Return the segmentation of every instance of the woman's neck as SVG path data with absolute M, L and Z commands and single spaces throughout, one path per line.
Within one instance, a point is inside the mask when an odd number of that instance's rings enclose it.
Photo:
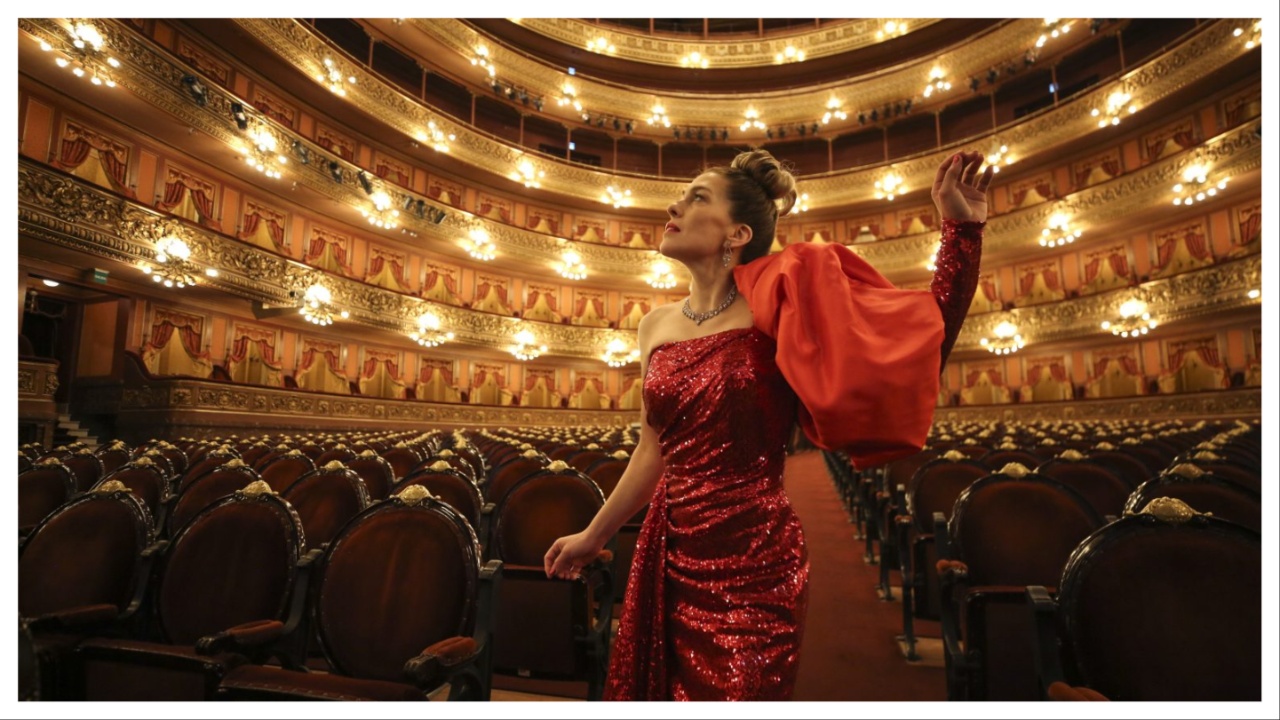
M 689 289 L 690 295 L 689 301 L 691 309 L 696 312 L 706 312 L 718 307 L 728 294 L 733 282 L 732 272 L 721 267 L 713 269 L 690 268 L 692 279 Z

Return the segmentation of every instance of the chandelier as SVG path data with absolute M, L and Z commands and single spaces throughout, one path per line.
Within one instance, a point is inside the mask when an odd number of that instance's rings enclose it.
M 709 66 L 709 60 L 698 51 L 694 51 L 689 54 L 681 57 L 680 62 L 682 67 L 689 67 L 707 69 Z
M 740 131 L 746 131 L 753 128 L 759 130 L 764 130 L 768 128 L 760 119 L 759 111 L 752 107 L 748 107 L 744 112 L 744 121 L 740 126 Z
M 1045 28 L 1045 33 L 1039 36 L 1035 45 L 1036 49 L 1044 46 L 1050 38 L 1054 39 L 1069 32 L 1071 25 L 1070 21 L 1065 21 L 1055 18 L 1046 18 L 1043 20 Z
M 562 260 L 558 265 L 557 269 L 560 275 L 568 279 L 575 280 L 581 280 L 587 278 L 587 270 L 578 253 L 572 250 L 566 250 L 562 255 Z
M 875 182 L 876 193 L 875 194 L 876 199 L 886 199 L 890 201 L 894 200 L 895 196 L 904 192 L 903 180 L 900 176 L 893 172 L 888 172 L 882 179 Z
M 453 133 L 447 133 L 442 130 L 433 119 L 428 122 L 427 132 L 419 131 L 418 136 L 419 141 L 425 143 L 430 144 L 433 149 L 439 152 L 448 152 L 450 143 L 456 140 L 456 135 Z
M 1114 335 L 1122 337 L 1136 337 L 1146 334 L 1157 326 L 1157 322 L 1151 318 L 1146 302 L 1135 298 L 1122 303 L 1119 309 L 1120 319 L 1114 322 L 1104 320 L 1101 324 L 1102 330 L 1108 330 Z
M 799 193 L 790 213 L 795 214 L 806 212 L 810 209 L 809 201 L 810 199 L 808 193 Z
M 423 347 L 436 347 L 454 339 L 454 332 L 441 332 L 441 323 L 438 317 L 432 313 L 423 313 L 417 320 L 417 330 L 409 333 L 409 337 Z
M 487 232 L 482 228 L 477 227 L 470 230 L 468 239 L 462 241 L 462 246 L 471 257 L 487 262 L 493 260 L 496 256 L 496 249 Z
M 181 288 L 197 285 L 198 267 L 191 260 L 191 250 L 184 240 L 171 236 L 166 236 L 157 241 L 155 259 L 157 266 L 143 265 L 141 269 L 143 273 L 148 275 L 156 282 L 167 288 Z M 209 277 L 218 277 L 218 271 L 213 268 L 206 268 L 205 275 Z
M 303 298 L 303 303 L 299 311 L 307 321 L 317 325 L 324 326 L 331 325 L 334 320 L 335 309 L 332 303 L 332 295 L 328 288 L 318 283 L 310 286 L 306 291 Z M 342 319 L 350 318 L 348 311 L 342 310 L 339 314 Z
M 104 50 L 104 41 L 102 36 L 94 26 L 78 21 L 68 32 L 70 39 L 56 38 L 57 52 L 54 61 L 59 67 L 70 70 L 76 77 L 82 78 L 87 76 L 92 84 L 114 88 L 116 84 L 111 75 L 111 69 L 119 69 L 120 62 Z M 55 52 L 55 45 L 45 40 L 40 40 L 40 48 L 46 52 Z
M 370 224 L 379 228 L 391 230 L 396 228 L 399 223 L 399 211 L 391 207 L 391 199 L 385 190 L 379 189 L 370 194 L 370 199 L 373 209 L 361 208 L 361 212 Z
M 906 34 L 908 30 L 908 24 L 905 22 L 899 22 L 891 20 L 885 23 L 882 30 L 877 31 L 876 36 L 876 40 L 882 40 L 899 36 Z
M 602 36 L 587 42 L 586 46 L 589 51 L 600 53 L 614 54 L 617 47 Z
M 672 266 L 664 259 L 658 259 L 651 267 L 651 274 L 645 279 L 649 284 L 656 289 L 670 289 L 676 285 L 676 279 L 672 271 Z
M 1248 32 L 1248 39 L 1245 44 L 1246 49 L 1251 49 L 1257 45 L 1260 45 L 1262 40 L 1261 20 L 1254 22 L 1251 28 Z M 1246 30 L 1243 28 L 1236 28 L 1232 35 L 1236 37 L 1242 37 L 1246 35 Z
M 1182 205 L 1189 206 L 1197 202 L 1201 202 L 1215 195 L 1227 186 L 1228 179 L 1224 178 L 1215 185 L 1207 182 L 1207 169 L 1203 164 L 1194 163 L 1182 172 L 1182 182 L 1174 185 L 1172 189 L 1175 194 L 1172 202 L 1175 206 Z
M 532 360 L 537 358 L 547 351 L 546 345 L 535 345 L 537 341 L 534 335 L 528 330 L 521 330 L 514 335 L 514 339 L 516 344 L 511 350 L 512 354 L 518 359 L 524 361 Z
M 478 66 L 485 70 L 491 78 L 496 76 L 496 68 L 490 58 L 490 54 L 488 48 L 483 45 L 479 45 L 475 48 L 473 56 L 470 61 L 473 66 Z
M 545 177 L 545 172 L 536 168 L 531 161 L 526 158 L 518 161 L 516 169 L 509 174 L 509 178 L 516 182 L 522 183 L 527 188 L 540 188 L 540 179 Z
M 1048 227 L 1044 228 L 1039 243 L 1042 247 L 1050 248 L 1072 243 L 1082 235 L 1082 230 L 1070 230 L 1068 217 L 1062 213 L 1056 213 L 1048 220 Z
M 664 107 L 660 102 L 656 102 L 651 109 L 651 115 L 646 122 L 650 125 L 657 125 L 661 124 L 664 128 L 670 128 L 671 124 Z
M 572 84 L 566 81 L 561 88 L 561 96 L 556 100 L 559 106 L 564 106 L 571 105 L 576 111 L 581 112 L 583 108 L 582 104 L 576 94 L 576 90 Z
M 1130 114 L 1136 113 L 1137 105 L 1131 103 L 1132 95 L 1122 89 L 1114 91 L 1108 96 L 1105 109 L 1094 108 L 1091 113 L 1093 117 L 1098 118 L 1098 126 L 1103 129 L 1109 125 L 1114 126 L 1120 124 L 1122 115 L 1126 112 Z
M 1009 150 L 1007 145 L 1001 144 L 997 148 L 993 148 L 991 152 L 987 153 L 985 163 L 992 168 L 993 173 L 998 173 L 1002 164 L 1007 166 L 1012 162 L 1008 155 Z
M 257 123 L 252 130 L 247 131 L 250 145 L 240 148 L 247 164 L 268 177 L 278 180 L 281 176 L 281 172 L 278 166 L 286 165 L 288 161 L 284 155 L 278 153 L 278 142 L 274 134 L 262 123 Z
M 318 82 L 327 87 L 331 92 L 342 97 L 346 97 L 346 84 L 356 85 L 356 78 L 352 75 L 345 75 L 331 58 L 325 57 L 323 60 L 324 70 L 315 76 Z
M 782 52 L 776 53 L 774 59 L 775 64 L 780 64 L 792 62 L 803 62 L 807 56 L 803 50 L 798 50 L 790 44 L 787 44 Z
M 1025 343 L 1018 331 L 1017 326 L 1010 321 L 1006 320 L 998 324 L 993 329 L 994 339 L 982 338 L 979 343 L 990 352 L 999 355 L 1005 355 L 1013 353 L 1024 347 Z
M 606 350 L 601 357 L 610 367 L 621 367 L 638 360 L 640 353 L 639 348 L 628 350 L 625 342 L 619 339 L 614 339 L 609 342 Z
M 843 102 L 837 98 L 833 97 L 828 100 L 826 107 L 826 111 L 822 119 L 822 124 L 829 124 L 832 119 L 846 120 L 848 116 L 843 107 Z
M 935 67 L 930 70 L 929 81 L 923 92 L 924 98 L 929 98 L 933 93 L 946 91 L 950 90 L 952 86 L 950 81 L 946 80 L 945 73 L 941 68 Z
M 612 205 L 615 209 L 623 207 L 630 207 L 632 203 L 631 193 L 631 189 L 616 188 L 612 186 L 608 186 L 605 192 L 601 197 L 601 202 Z

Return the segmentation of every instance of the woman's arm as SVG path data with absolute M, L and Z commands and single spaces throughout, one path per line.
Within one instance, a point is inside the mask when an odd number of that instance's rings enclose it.
M 625 522 L 648 503 L 662 475 L 664 467 L 655 431 L 647 422 L 647 415 L 642 399 L 640 408 L 641 426 L 640 438 L 625 470 L 613 492 L 587 528 L 578 534 L 557 538 L 544 557 L 544 569 L 549 577 L 572 579 L 583 566 L 591 562 Z M 643 317 L 638 328 L 638 343 L 642 351 L 641 374 L 642 382 L 647 368 L 650 335 L 646 327 L 646 321 L 653 317 L 652 313 Z
M 984 161 L 982 153 L 959 153 L 940 164 L 931 193 L 942 220 L 942 239 L 931 289 L 942 313 L 945 328 L 940 361 L 944 365 L 955 342 L 975 293 L 979 275 L 983 230 L 987 216 L 986 192 L 994 171 L 989 165 L 982 173 L 978 172 Z

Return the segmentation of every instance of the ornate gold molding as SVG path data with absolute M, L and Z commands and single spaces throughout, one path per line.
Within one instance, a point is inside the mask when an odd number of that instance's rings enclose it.
M 1128 73 L 1121 79 L 1141 106 L 1150 105 L 1245 53 L 1243 43 L 1233 42 L 1234 21 L 1217 21 L 1185 42 Z M 1103 106 L 1117 83 L 1106 83 L 1034 118 L 965 142 L 980 145 L 986 137 L 998 135 L 1022 157 L 1030 157 L 1098 130 L 1090 113 L 1094 107 Z M 539 163 L 546 174 L 541 187 L 571 197 L 596 201 L 607 186 L 622 182 L 631 189 L 635 208 L 662 210 L 684 183 L 637 176 L 619 176 L 539 156 Z M 359 80 L 348 92 L 347 101 L 412 136 L 437 114 L 363 68 L 346 67 Z M 329 49 L 322 39 L 294 19 L 252 19 L 237 21 L 241 28 L 309 77 L 314 75 Z M 874 185 L 884 166 L 802 177 L 805 189 L 828 207 L 866 203 L 874 200 Z M 473 166 L 505 177 L 523 150 L 469 127 L 445 121 L 444 125 L 459 138 L 450 153 Z M 927 188 L 947 151 L 937 150 L 889 164 L 909 188 Z M 872 84 L 876 93 L 846 99 L 850 107 L 876 107 L 914 94 L 922 79 L 911 77 L 898 87 L 878 76 Z M 459 21 L 443 20 L 429 23 L 439 40 L 455 51 L 469 55 L 476 33 Z M 634 94 L 634 98 L 612 97 L 606 104 L 612 113 L 623 116 L 648 117 L 651 94 Z M 708 111 L 703 124 L 738 124 L 742 110 L 740 97 L 718 114 Z M 546 87 L 557 92 L 563 77 L 558 71 L 542 68 Z M 780 92 L 778 109 L 795 107 L 806 96 Z M 811 98 L 815 108 L 824 106 L 830 92 L 825 88 Z M 1034 43 L 1035 22 L 1030 25 L 1015 24 Z M 536 68 L 530 68 L 527 83 L 539 88 Z M 973 60 L 983 73 L 992 63 L 977 56 Z M 714 107 L 715 101 L 697 98 L 697 107 Z M 777 118 L 765 116 L 769 122 L 784 120 L 780 110 Z
M 988 32 L 975 42 L 958 43 L 953 49 L 878 72 L 805 87 L 757 93 L 746 98 L 740 93 L 659 92 L 669 117 L 680 125 L 739 127 L 748 102 L 758 109 L 767 125 L 806 122 L 820 118 L 833 94 L 843 100 L 846 108 L 852 110 L 877 108 L 914 97 L 919 109 L 930 103 L 920 97 L 934 65 L 943 68 L 959 87 L 969 76 L 983 74 L 991 67 L 1022 60 L 1022 53 L 1033 46 L 1043 30 L 1042 20 L 1035 19 L 1012 20 Z M 467 59 L 471 57 L 476 46 L 483 41 L 502 76 L 519 78 L 520 84 L 533 94 L 552 99 L 559 97 L 563 83 L 570 78 L 565 72 L 500 45 L 462 20 L 450 19 L 413 20 L 412 27 L 439 44 Z M 619 117 L 641 120 L 650 116 L 655 93 L 574 76 L 573 83 L 586 108 Z M 754 134 L 763 140 L 763 132 Z
M 1158 417 L 1164 419 L 1256 419 L 1261 417 L 1262 405 L 1261 387 L 1170 395 L 1139 396 L 1126 398 L 999 405 L 938 408 L 934 414 L 934 422 L 965 423 L 1070 421 L 1085 420 L 1144 420 Z
M 59 364 L 55 361 L 40 361 L 18 360 L 18 396 L 20 400 L 44 400 L 51 401 L 59 386 L 57 375 Z
M 776 30 L 768 38 L 686 40 L 668 35 L 641 34 L 621 27 L 598 25 L 575 19 L 557 18 L 522 18 L 515 21 L 523 28 L 579 49 L 586 48 L 588 43 L 602 36 L 615 46 L 616 52 L 609 53 L 610 57 L 651 64 L 679 67 L 681 57 L 696 51 L 710 58 L 716 68 L 772 66 L 775 53 L 783 51 L 788 44 L 812 58 L 848 52 L 882 42 L 876 38 L 876 33 L 882 31 L 886 22 L 908 23 L 909 30 L 917 30 L 936 23 L 938 19 L 908 18 L 847 19 L 837 24 L 827 24 L 816 30 L 786 33 Z

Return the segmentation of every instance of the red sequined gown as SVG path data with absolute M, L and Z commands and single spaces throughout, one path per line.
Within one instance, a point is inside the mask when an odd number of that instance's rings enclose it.
M 619 633 L 613 645 L 605 700 L 788 700 L 794 688 L 808 592 L 809 565 L 801 526 L 786 497 L 782 482 L 786 443 L 796 418 L 797 397 L 774 360 L 779 348 L 775 340 L 754 326 L 657 346 L 650 352 L 643 391 L 648 423 L 656 430 L 665 467 L 637 541 Z M 932 293 L 942 311 L 944 356 L 954 342 L 976 286 L 982 224 L 946 225 Z

